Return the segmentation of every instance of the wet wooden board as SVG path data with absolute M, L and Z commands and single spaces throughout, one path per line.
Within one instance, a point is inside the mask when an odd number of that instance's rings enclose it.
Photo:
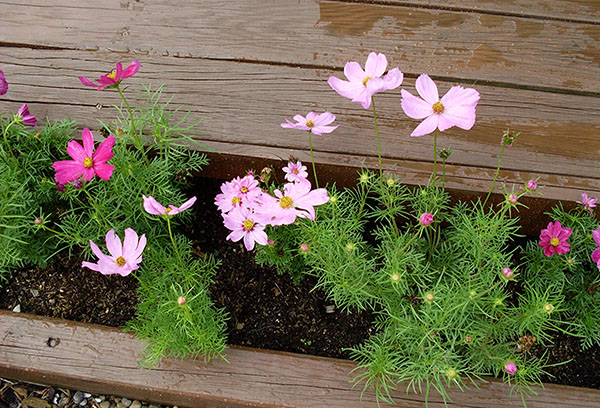
M 423 8 L 410 5 L 421 2 L 380 3 L 303 0 L 281 0 L 274 2 L 259 0 L 205 0 L 201 2 L 152 0 L 133 1 L 97 0 L 83 8 L 78 0 L 3 1 L 0 8 L 10 11 L 0 14 L 0 43 L 95 50 L 110 50 L 125 54 L 140 53 L 161 56 L 185 56 L 229 60 L 240 60 L 341 69 L 348 60 L 363 60 L 371 50 L 386 53 L 392 63 L 413 76 L 424 72 L 457 81 L 497 83 L 506 85 L 600 95 L 600 24 L 501 15 L 496 1 L 494 13 L 473 13 L 472 0 L 464 11 L 447 9 L 444 2 L 439 2 L 439 8 Z M 558 1 L 537 2 L 540 11 L 554 8 Z M 583 11 L 591 8 L 585 1 L 576 8 Z M 591 16 L 600 14 L 597 1 Z M 485 1 L 478 8 L 485 8 Z
M 303 132 L 280 128 L 280 123 L 297 112 L 327 109 L 337 114 L 340 127 L 334 133 L 314 138 L 316 160 L 321 163 L 344 164 L 357 168 L 362 165 L 377 167 L 377 154 L 373 122 L 369 112 L 339 96 L 327 85 L 326 78 L 335 71 L 210 60 L 154 58 L 150 56 L 140 56 L 142 71 L 125 82 L 137 90 L 142 83 L 166 84 L 165 97 L 173 97 L 175 106 L 180 104 L 192 111 L 193 120 L 206 118 L 199 128 L 204 132 L 198 139 L 224 153 L 286 159 L 291 154 L 308 161 L 308 140 Z M 581 192 L 600 193 L 600 163 L 597 159 L 600 149 L 597 139 L 600 129 L 600 107 L 594 97 L 502 88 L 478 85 L 483 98 L 478 107 L 478 124 L 469 132 L 454 128 L 440 135 L 437 147 L 452 145 L 453 152 L 448 167 L 450 187 L 487 191 L 498 158 L 502 130 L 506 127 L 524 132 L 513 148 L 505 153 L 502 177 L 518 183 L 531 177 L 541 177 L 541 182 L 554 188 L 546 192 L 548 198 L 578 199 Z M 81 85 L 76 78 L 81 74 L 96 78 L 111 67 L 106 61 L 112 54 L 100 52 L 30 50 L 3 47 L 0 51 L 5 74 L 11 78 L 10 93 L 0 103 L 0 110 L 16 110 L 21 102 L 28 102 L 35 115 L 58 119 L 68 117 L 79 121 L 81 126 L 99 129 L 98 119 L 109 123 L 117 113 L 109 105 L 120 102 L 117 93 L 110 90 L 98 91 Z M 418 122 L 401 114 L 399 91 L 377 95 L 379 122 L 386 169 L 396 171 L 408 184 L 425 183 L 432 168 L 433 137 L 410 138 L 409 134 Z M 413 79 L 406 79 L 406 87 L 412 88 Z M 440 88 L 447 89 L 451 84 L 441 82 Z
M 197 360 L 166 359 L 150 370 L 138 366 L 144 345 L 132 335 L 118 329 L 4 311 L 0 311 L 0 376 L 80 389 L 92 392 L 117 394 L 131 398 L 187 407 L 326 407 L 330 408 L 377 407 L 374 396 L 369 390 L 361 396 L 360 391 L 352 387 L 350 371 L 356 366 L 349 361 L 243 348 L 229 348 L 225 354 L 229 363 L 222 360 L 215 360 L 207 364 Z M 452 388 L 450 407 L 481 407 L 494 408 L 523 406 L 519 397 L 510 395 L 510 387 L 490 378 L 488 383 L 478 383 L 479 389 L 472 388 L 465 393 Z M 550 385 L 533 388 L 537 394 L 527 401 L 529 407 L 547 408 L 560 401 L 562 408 L 597 407 L 600 400 L 600 390 Z M 401 385 L 393 396 L 400 407 L 423 407 L 423 395 L 408 394 Z M 444 406 L 439 395 L 431 393 L 428 406 L 437 408 Z

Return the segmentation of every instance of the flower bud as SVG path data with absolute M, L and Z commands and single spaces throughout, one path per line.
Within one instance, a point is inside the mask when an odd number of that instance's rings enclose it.
M 502 270 L 502 274 L 506 279 L 510 279 L 514 276 L 514 272 L 509 268 L 507 267 Z
M 34 224 L 37 225 L 41 225 L 43 223 L 43 219 L 39 217 L 36 217 L 34 220 Z
M 399 274 L 397 273 L 393 273 L 391 276 L 391 280 L 394 282 L 398 282 L 401 278 Z
M 122 134 L 123 133 L 123 129 L 119 128 L 115 129 L 115 134 L 118 136 Z
M 183 296 L 179 296 L 177 300 L 178 305 L 182 306 L 186 304 L 187 303 L 187 299 Z
M 304 243 L 303 242 L 300 246 L 300 251 L 304 253 L 308 252 L 309 251 L 309 247 L 308 244 Z
M 336 203 L 338 199 L 337 198 L 336 196 L 330 196 L 329 201 L 331 203 Z
M 507 198 L 507 201 L 512 204 L 515 204 L 517 202 L 518 198 L 515 194 L 509 194 Z
M 273 239 L 268 239 L 267 244 L 269 246 L 274 246 L 275 243 Z
M 389 187 L 391 187 L 395 184 L 395 180 L 391 177 L 386 180 L 386 181 Z
M 424 213 L 420 215 L 419 220 L 419 221 L 421 225 L 426 227 L 430 225 L 433 221 L 434 217 L 432 214 L 428 213 Z
M 457 375 L 457 373 L 456 369 L 452 368 L 451 368 L 446 371 L 446 374 L 450 380 L 454 379 Z
M 532 190 L 530 191 L 535 191 L 537 188 L 537 184 L 534 179 L 530 179 L 527 183 L 527 189 Z
M 435 297 L 433 293 L 431 292 L 426 292 L 424 296 L 425 301 L 432 303 L 435 299 Z
M 544 306 L 544 310 L 548 313 L 551 313 L 553 311 L 554 307 L 552 304 L 547 304 Z
M 369 180 L 369 175 L 368 173 L 364 173 L 360 175 L 359 180 L 362 183 L 367 183 Z
M 507 374 L 512 375 L 516 373 L 517 371 L 517 367 L 515 363 L 511 361 L 509 361 L 504 365 L 504 369 Z
M 352 243 L 347 243 L 345 247 L 347 251 L 353 251 L 355 249 L 355 245 Z
M 465 343 L 469 344 L 470 343 L 471 343 L 473 339 L 472 338 L 470 335 L 466 335 L 464 339 Z
M 77 189 L 81 189 L 83 186 L 83 181 L 80 179 L 76 179 L 72 182 L 73 188 Z
M 56 183 L 56 190 L 60 192 L 65 192 L 66 190 L 66 189 L 65 185 L 60 183 Z

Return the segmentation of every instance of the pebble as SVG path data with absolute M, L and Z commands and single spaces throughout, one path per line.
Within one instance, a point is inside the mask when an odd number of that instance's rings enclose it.
M 142 405 L 140 401 L 136 400 L 130 405 L 130 407 L 128 408 L 141 408 Z
M 126 408 L 128 408 L 132 403 L 131 399 L 123 398 L 121 400 L 121 404 Z
M 60 407 L 64 407 L 70 402 L 70 398 L 65 395 L 63 395 L 59 401 L 58 406 Z
M 84 398 L 86 398 L 86 399 L 91 397 L 91 393 L 83 393 Z
M 83 400 L 78 404 L 81 406 L 86 406 L 88 402 L 88 401 L 89 400 L 85 399 Z
M 78 404 L 84 399 L 84 396 L 82 392 L 81 391 L 77 391 L 73 396 L 72 398 L 75 403 Z
M 99 404 L 100 406 L 100 408 L 110 408 L 111 404 L 110 401 L 106 401 L 106 400 L 104 401 Z
M 17 304 L 12 310 L 12 311 L 17 313 L 21 312 L 21 308 L 20 304 Z
M 157 404 L 151 403 L 153 404 L 150 404 L 148 408 L 161 408 L 161 406 Z

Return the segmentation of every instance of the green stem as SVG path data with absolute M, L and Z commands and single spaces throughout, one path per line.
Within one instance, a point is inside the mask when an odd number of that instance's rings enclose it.
M 309 136 L 309 145 L 310 149 L 311 159 L 313 170 L 313 172 L 315 180 L 316 188 L 319 188 L 319 184 L 318 182 L 316 168 L 314 158 L 312 142 L 312 132 L 309 128 L 308 132 Z
M 138 134 L 136 129 L 135 124 L 133 113 L 131 108 L 126 98 L 119 85 L 117 83 L 116 88 L 123 100 L 127 108 L 130 117 L 131 125 L 134 137 L 134 140 L 138 148 L 142 154 L 147 165 L 150 165 L 149 160 L 146 155 L 143 145 L 143 140 L 138 140 Z
M 482 206 L 484 208 L 494 188 L 496 180 L 497 180 L 499 174 L 501 162 L 506 145 L 506 143 L 503 143 L 501 151 L 499 157 L 496 172 L 490 189 Z
M 373 109 L 374 122 L 377 141 L 378 157 L 379 169 L 380 177 L 383 183 L 383 179 L 382 162 L 381 153 L 380 134 L 378 129 L 378 125 L 376 111 L 374 100 L 374 99 L 373 95 L 371 98 L 371 102 Z
M 438 128 L 436 128 L 434 134 L 434 146 L 433 144 L 434 150 L 434 161 L 433 180 L 435 186 L 437 174 L 437 142 Z
M 73 240 L 73 238 L 64 233 L 53 229 L 47 226 L 42 224 L 42 228 L 57 235 L 61 236 L 70 240 Z M 77 242 L 79 243 L 78 240 Z
M 166 217 L 168 228 L 169 235 L 177 256 L 180 262 L 182 262 L 182 260 L 177 247 L 174 240 L 172 233 L 169 216 L 167 215 Z
M 17 120 L 15 119 L 7 125 L 8 126 L 4 129 L 3 136 L 3 143 L 4 143 L 7 155 L 9 155 L 16 160 L 16 158 L 12 153 L 10 145 L 7 138 L 8 131 L 11 126 L 17 122 Z
M 85 185 L 82 189 L 88 197 L 88 198 L 92 204 L 93 209 L 94 209 L 101 219 L 106 229 L 109 229 L 110 226 L 104 217 L 101 211 L 100 211 L 96 201 L 87 190 L 86 186 Z
M 442 177 L 442 188 L 445 189 L 445 168 L 446 160 L 444 157 L 442 164 L 442 168 L 443 172 Z

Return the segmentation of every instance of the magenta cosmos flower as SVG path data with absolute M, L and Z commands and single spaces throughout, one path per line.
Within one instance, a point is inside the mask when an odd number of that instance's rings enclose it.
M 267 235 L 264 231 L 265 225 L 259 222 L 251 209 L 240 207 L 236 207 L 227 214 L 223 215 L 224 221 L 224 225 L 232 232 L 225 238 L 236 242 L 243 239 L 246 249 L 250 251 L 254 249 L 255 242 L 261 245 L 267 245 L 268 241 Z
M 585 210 L 589 211 L 592 216 L 593 214 L 593 210 L 596 206 L 597 199 L 593 197 L 588 197 L 587 193 L 582 193 L 581 196 L 581 201 L 575 201 L 578 203 L 582 205 L 584 209 Z
M 146 244 L 146 238 L 143 234 L 139 240 L 136 232 L 130 228 L 125 229 L 125 236 L 123 244 L 112 228 L 106 235 L 106 246 L 110 254 L 110 256 L 104 254 L 93 241 L 90 240 L 90 245 L 93 252 L 98 258 L 98 263 L 82 262 L 82 266 L 99 272 L 105 275 L 116 274 L 123 276 L 127 276 L 130 272 L 139 268 L 139 264 L 142 260 L 142 253 Z
M 596 263 L 599 270 L 600 270 L 600 225 L 597 229 L 592 232 L 592 235 L 595 242 L 598 247 L 592 252 L 591 257 L 592 261 Z
M 37 119 L 34 115 L 30 114 L 27 104 L 23 104 L 20 108 L 15 116 L 15 119 L 19 122 L 25 126 L 34 127 L 35 127 L 37 123 Z
M 475 109 L 480 97 L 479 93 L 474 89 L 457 86 L 452 87 L 440 100 L 437 87 L 429 75 L 423 74 L 416 79 L 416 88 L 419 94 L 423 99 L 414 96 L 409 92 L 403 89 L 401 92 L 402 96 L 402 107 L 406 115 L 414 119 L 425 119 L 412 131 L 411 136 L 422 136 L 431 133 L 437 128 L 442 132 L 454 126 L 467 130 L 471 129 L 475 122 L 476 116 Z
M 317 114 L 311 111 L 307 114 L 306 118 L 300 115 L 296 115 L 292 118 L 298 123 L 294 123 L 286 119 L 286 122 L 282 123 L 280 127 L 286 128 L 290 128 L 309 131 L 316 135 L 320 135 L 323 133 L 329 133 L 336 129 L 339 126 L 329 126 L 336 118 L 331 112 L 325 112 L 321 114 Z
M 194 204 L 196 200 L 195 196 L 190 199 L 184 203 L 179 207 L 170 204 L 168 208 L 164 206 L 151 196 L 147 197 L 143 194 L 143 205 L 146 212 L 153 215 L 165 215 L 172 216 L 177 214 L 189 208 Z
M 392 69 L 384 77 L 383 75 L 386 70 L 388 62 L 386 57 L 383 53 L 378 54 L 371 52 L 368 57 L 365 66 L 365 70 L 362 69 L 359 63 L 355 61 L 351 61 L 346 64 L 344 68 L 344 73 L 348 81 L 343 80 L 333 76 L 328 79 L 328 83 L 336 92 L 342 96 L 350 99 L 354 102 L 359 103 L 366 109 L 370 107 L 373 95 L 379 92 L 394 89 L 401 85 L 403 78 L 403 73 L 397 68 Z
M 75 160 L 56 161 L 52 166 L 56 172 L 55 179 L 58 183 L 63 184 L 71 182 L 80 177 L 89 182 L 96 175 L 102 179 L 109 180 L 115 167 L 105 163 L 113 157 L 112 149 L 116 139 L 111 135 L 101 143 L 94 152 L 94 145 L 93 136 L 90 130 L 86 128 L 82 131 L 83 147 L 76 141 L 69 142 L 67 146 L 67 153 Z
M 560 221 L 556 221 L 555 223 L 550 222 L 547 227 L 547 229 L 542 229 L 540 236 L 540 241 L 537 245 L 543 248 L 543 253 L 548 257 L 550 257 L 556 253 L 560 255 L 565 254 L 570 251 L 570 244 L 565 241 L 571 236 L 572 232 L 571 228 L 562 227 Z
M 315 220 L 315 212 L 314 207 L 325 203 L 329 201 L 329 197 L 326 189 L 322 188 L 311 190 L 311 184 L 307 179 L 297 183 L 288 183 L 284 185 L 284 191 L 276 190 L 274 192 L 276 198 L 271 198 L 260 211 L 260 219 L 264 224 L 279 225 L 283 225 L 292 224 L 297 217 L 309 218 L 311 220 Z
M 3 95 L 7 93 L 8 88 L 8 84 L 5 78 L 4 74 L 0 69 L 0 95 Z
M 94 83 L 85 77 L 79 77 L 80 82 L 84 85 L 94 87 L 96 87 L 98 91 L 105 87 L 117 86 L 123 79 L 130 77 L 134 75 L 138 72 L 140 65 L 138 61 L 134 60 L 129 67 L 123 70 L 122 65 L 120 62 L 116 63 L 116 69 L 111 72 L 104 75 L 100 78 L 95 80 L 98 83 Z
M 307 167 L 303 165 L 301 161 L 294 163 L 290 161 L 287 166 L 282 169 L 285 173 L 285 179 L 291 182 L 299 182 L 308 178 Z

